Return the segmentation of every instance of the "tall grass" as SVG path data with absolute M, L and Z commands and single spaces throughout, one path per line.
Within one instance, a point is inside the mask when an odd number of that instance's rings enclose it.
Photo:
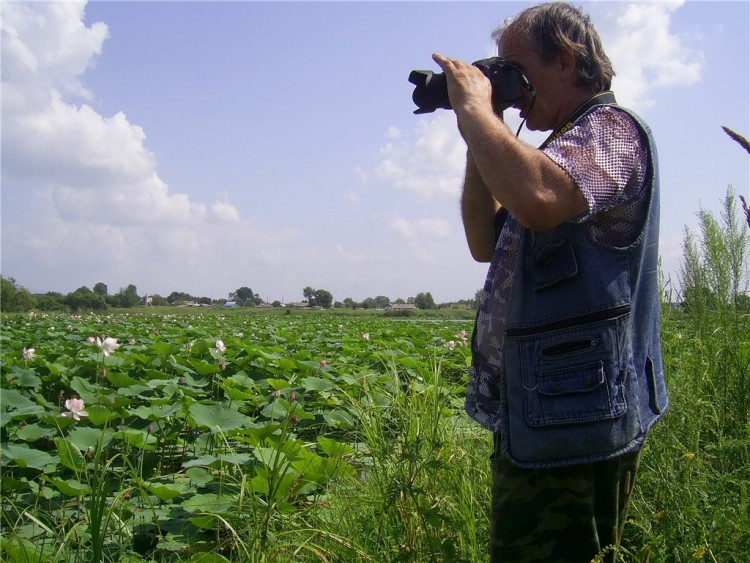
M 750 378 L 750 323 L 747 313 L 712 312 L 704 314 L 699 324 L 691 314 L 667 309 L 664 316 L 664 349 L 671 396 L 670 412 L 654 430 L 647 443 L 631 507 L 631 521 L 626 533 L 626 545 L 634 561 L 694 561 L 745 562 L 750 556 L 750 435 L 748 427 L 748 382 Z
M 750 560 L 750 309 L 747 297 L 748 232 L 737 216 L 733 192 L 729 188 L 720 221 L 704 210 L 699 213 L 700 234 L 686 232 L 681 280 L 681 307 L 666 306 L 663 312 L 663 346 L 671 396 L 671 411 L 661 424 L 657 426 L 648 442 L 632 508 L 632 524 L 627 542 L 633 561 L 701 561 L 737 562 Z
M 352 410 L 360 424 L 355 440 L 360 446 L 365 462 L 356 481 L 334 487 L 331 491 L 329 510 L 318 512 L 315 517 L 323 526 L 332 526 L 342 535 L 359 539 L 359 544 L 372 561 L 482 561 L 489 541 L 487 531 L 489 448 L 488 434 L 456 414 L 454 389 L 443 380 L 439 363 L 420 371 L 419 377 L 403 373 L 392 363 L 385 372 L 363 375 L 361 396 L 349 397 Z M 339 554 L 339 561 L 357 560 Z

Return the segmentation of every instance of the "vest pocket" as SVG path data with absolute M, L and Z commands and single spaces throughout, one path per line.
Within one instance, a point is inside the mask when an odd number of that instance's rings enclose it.
M 516 416 L 523 414 L 526 424 L 533 428 L 561 425 L 569 425 L 609 420 L 622 416 L 629 409 L 626 395 L 629 359 L 623 356 L 623 342 L 629 315 L 620 308 L 609 310 L 610 317 L 603 311 L 593 317 L 589 316 L 568 320 L 564 326 L 547 325 L 537 331 L 526 329 L 520 335 L 509 330 L 506 339 L 506 370 L 509 379 L 521 380 L 521 397 L 509 393 L 509 407 L 514 403 L 523 409 L 523 413 L 516 411 Z
M 623 394 L 623 384 L 617 384 L 610 386 L 609 382 L 615 379 L 619 381 L 617 371 L 602 361 L 538 371 L 537 388 L 526 389 L 525 398 L 525 411 L 528 424 L 533 427 L 540 427 L 559 424 L 572 424 L 604 420 L 622 415 L 627 407 Z
M 620 305 L 584 315 L 551 321 L 543 325 L 516 327 L 507 329 L 504 349 L 505 373 L 501 383 L 504 394 L 502 436 L 504 452 L 516 463 L 524 467 L 549 467 L 599 461 L 639 447 L 643 431 L 640 422 L 639 393 L 628 336 L 629 307 Z

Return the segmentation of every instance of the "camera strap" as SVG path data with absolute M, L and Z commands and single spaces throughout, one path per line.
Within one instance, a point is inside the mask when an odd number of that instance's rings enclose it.
M 543 149 L 566 132 L 570 130 L 578 119 L 585 113 L 596 106 L 609 105 L 617 105 L 614 93 L 610 91 L 604 91 L 593 96 L 585 102 L 566 118 L 562 124 L 552 132 L 548 138 L 538 148 Z

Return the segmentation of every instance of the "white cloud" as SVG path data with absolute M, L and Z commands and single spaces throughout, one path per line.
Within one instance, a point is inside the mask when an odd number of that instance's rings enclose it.
M 387 129 L 386 134 L 386 138 L 391 139 L 396 139 L 401 138 L 402 134 L 400 129 L 394 126 L 391 126 Z
M 15 94 L 14 86 L 25 85 L 23 97 L 11 96 L 12 105 L 23 103 L 27 108 L 38 107 L 54 88 L 66 93 L 87 97 L 91 95 L 78 78 L 92 62 L 94 56 L 99 54 L 108 35 L 108 27 L 100 21 L 87 28 L 83 22 L 85 3 L 63 2 L 26 3 L 22 2 L 8 2 L 3 5 L 2 15 L 3 51 L 3 86 L 9 85 L 11 91 Z
M 629 4 L 620 12 L 615 14 L 616 28 L 605 43 L 617 74 L 613 82 L 613 89 L 617 92 L 619 101 L 625 106 L 640 110 L 650 107 L 655 103 L 652 94 L 656 89 L 690 85 L 700 80 L 703 69 L 703 54 L 690 47 L 689 37 L 674 34 L 671 28 L 671 18 L 684 2 L 654 2 L 650 3 Z
M 352 252 L 345 249 L 341 243 L 337 243 L 335 246 L 335 256 L 337 260 L 340 260 L 348 264 L 360 264 L 366 262 L 366 255 L 362 253 L 356 252 Z
M 466 158 L 466 146 L 457 129 L 455 114 L 451 111 L 438 110 L 433 116 L 417 116 L 413 131 L 405 132 L 391 126 L 386 133 L 387 142 L 380 150 L 381 162 L 377 169 L 378 175 L 396 188 L 407 192 L 420 201 L 437 200 L 457 201 L 462 187 Z M 524 128 L 519 134 L 519 138 L 529 144 L 536 146 L 542 143 L 549 133 L 530 131 Z M 522 123 L 517 111 L 509 109 L 504 117 L 509 128 L 515 134 Z
M 78 107 L 64 102 L 59 92 L 52 89 L 47 107 L 40 111 L 28 112 L 3 112 L 4 166 L 5 171 L 17 177 L 35 177 L 43 180 L 89 188 L 104 185 L 116 179 L 117 183 L 141 181 L 152 173 L 156 164 L 154 155 L 144 147 L 145 134 L 141 128 L 130 124 L 123 113 L 119 113 L 108 119 L 96 113 L 88 104 Z
M 160 224 L 165 228 L 171 227 L 175 224 L 195 225 L 207 218 L 206 205 L 191 202 L 185 194 L 169 194 L 168 188 L 154 172 L 150 176 L 138 181 L 125 184 L 120 183 L 108 185 L 104 184 L 93 188 L 79 186 L 55 185 L 51 187 L 50 192 L 58 215 L 61 219 L 72 222 L 81 221 L 123 226 L 145 224 Z M 229 219 L 228 204 L 216 203 L 212 209 L 212 219 Z
M 310 268 L 302 252 L 297 250 L 294 243 L 299 240 L 300 233 L 290 229 L 283 231 L 264 225 L 245 222 L 206 222 L 198 229 L 186 224 L 176 223 L 166 226 L 161 223 L 117 225 L 81 220 L 73 221 L 62 219 L 55 209 L 43 201 L 33 211 L 40 219 L 36 223 L 3 221 L 3 274 L 13 276 L 32 291 L 70 291 L 82 285 L 90 287 L 99 280 L 107 283 L 113 292 L 134 282 L 141 293 L 159 293 L 164 295 L 174 290 L 215 297 L 226 297 L 225 292 L 250 283 L 252 288 L 277 289 L 272 280 L 277 270 L 289 268 L 289 264 L 301 264 L 301 268 Z
M 422 239 L 431 238 L 447 237 L 451 235 L 453 230 L 450 221 L 445 219 L 433 218 L 423 218 L 415 220 L 408 220 L 401 217 L 394 217 L 390 223 L 392 230 L 401 235 L 408 238 L 418 238 Z
M 367 173 L 363 170 L 361 166 L 357 165 L 359 166 L 355 166 L 354 170 L 355 174 L 362 184 L 366 184 L 369 182 L 369 178 Z
M 158 177 L 155 155 L 145 146 L 146 136 L 142 127 L 130 123 L 123 111 L 106 118 L 86 104 L 76 105 L 65 96 L 90 96 L 80 78 L 100 52 L 108 33 L 106 25 L 98 22 L 87 28 L 84 23 L 84 4 L 39 2 L 34 4 L 10 3 L 3 8 L 3 88 L 13 94 L 3 105 L 3 173 L 5 190 L 12 191 L 29 182 L 54 203 L 60 218 L 66 221 L 84 221 L 121 226 L 163 222 L 172 225 L 176 223 L 197 224 L 207 220 L 238 221 L 239 212 L 227 203 L 215 202 L 207 214 L 206 205 L 194 202 L 185 194 L 171 193 L 168 186 Z
M 211 205 L 193 201 L 188 195 L 171 191 L 158 175 L 156 156 L 147 148 L 144 128 L 130 122 L 123 111 L 109 117 L 98 114 L 89 104 L 75 101 L 92 97 L 81 78 L 101 52 L 109 31 L 104 23 L 84 24 L 84 3 L 55 2 L 15 3 L 3 4 L 2 38 L 3 44 L 2 169 L 3 181 L 3 274 L 34 280 L 47 278 L 51 283 L 77 286 L 93 282 L 89 276 L 131 281 L 136 273 L 154 288 L 166 272 L 186 280 L 210 266 L 219 270 L 229 263 L 237 263 L 235 241 L 246 241 L 257 255 L 263 253 L 272 240 L 284 243 L 297 236 L 241 222 L 238 209 L 226 201 L 215 201 Z
M 230 204 L 225 202 L 216 202 L 211 206 L 212 218 L 217 221 L 238 222 L 240 219 L 238 210 Z
M 380 149 L 382 159 L 377 171 L 380 176 L 397 188 L 407 191 L 421 201 L 437 199 L 457 199 L 461 187 L 465 163 L 466 147 L 456 128 L 455 113 L 442 111 L 433 117 L 420 116 L 414 131 L 407 135 L 391 126 L 386 137 L 390 140 Z

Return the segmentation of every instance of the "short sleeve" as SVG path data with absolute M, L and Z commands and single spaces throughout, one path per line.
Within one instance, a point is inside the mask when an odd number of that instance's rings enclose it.
M 543 149 L 547 156 L 567 172 L 581 190 L 589 204 L 589 212 L 577 220 L 583 221 L 597 214 L 640 198 L 645 180 L 647 164 L 647 149 L 638 127 L 630 116 L 617 108 L 606 106 L 596 109 L 582 118 L 568 131 L 553 141 Z

